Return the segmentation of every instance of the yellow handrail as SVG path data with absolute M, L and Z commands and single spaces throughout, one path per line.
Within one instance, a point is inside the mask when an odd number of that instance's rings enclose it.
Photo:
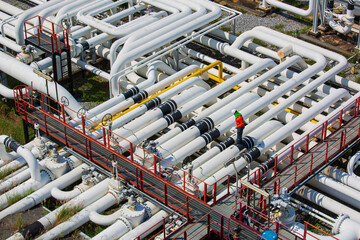
M 111 120 L 114 120 L 127 113 L 131 111 L 149 101 L 163 93 L 182 83 L 187 80 L 193 77 L 199 76 L 200 75 L 212 68 L 216 66 L 218 66 L 218 78 L 224 81 L 222 78 L 223 74 L 223 65 L 221 61 L 216 61 L 203 68 L 198 70 L 187 77 L 170 86 L 163 90 L 155 94 L 139 103 L 134 105 L 126 110 L 117 114 L 113 116 Z M 98 129 L 103 126 L 104 126 L 103 123 L 101 123 L 94 128 L 93 127 L 93 131 Z M 106 121 L 105 125 L 108 123 Z

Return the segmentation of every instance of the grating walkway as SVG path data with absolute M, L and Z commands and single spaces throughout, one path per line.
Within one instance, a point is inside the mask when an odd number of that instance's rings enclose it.
M 286 188 L 290 189 L 296 186 L 298 187 L 303 184 L 303 180 L 314 173 L 318 168 L 322 167 L 330 161 L 330 159 L 338 153 L 343 151 L 344 147 L 350 144 L 356 140 L 358 135 L 360 122 L 360 117 L 356 117 L 348 123 L 343 131 L 340 131 L 331 136 L 327 138 L 322 142 L 318 144 L 307 153 L 302 156 L 294 163 L 271 179 L 265 184 L 268 192 L 273 192 L 275 185 L 278 191 L 280 184 L 280 188 L 286 187 Z
M 99 143 L 91 141 L 91 146 L 92 152 L 89 153 L 86 146 L 90 143 L 82 134 L 68 126 L 63 125 L 62 121 L 46 115 L 41 109 L 34 108 L 27 116 L 28 120 L 33 123 L 37 122 L 46 133 L 57 142 L 67 142 L 69 147 L 84 157 L 88 158 L 88 154 L 92 154 L 93 162 L 98 166 L 108 171 L 112 171 L 112 166 L 111 161 L 116 160 L 118 164 L 118 172 L 121 177 L 134 184 L 141 190 L 151 194 L 154 198 L 165 199 L 165 186 L 167 189 L 167 199 L 169 206 L 175 209 L 184 207 L 183 204 L 187 202 L 191 196 L 189 196 L 183 191 L 171 184 L 166 184 L 166 181 L 140 168 L 133 164 L 124 156 L 116 155 Z M 205 204 L 197 200 L 193 200 L 189 201 L 190 214 L 193 219 L 186 227 L 192 226 L 187 232 L 187 239 L 202 239 L 207 232 L 207 219 L 201 220 L 205 215 L 209 214 L 213 223 L 210 228 L 219 232 L 223 231 L 224 236 L 229 236 L 233 234 L 233 229 L 239 225 L 236 221 L 226 218 L 222 220 L 222 213 L 227 217 L 231 215 L 232 211 L 231 206 L 226 202 L 231 198 L 227 198 L 228 200 L 221 201 L 215 208 L 211 208 Z M 242 239 L 257 239 L 257 233 L 241 225 L 241 233 Z M 139 174 L 142 174 L 142 183 L 139 182 Z M 224 228 L 221 228 L 220 222 L 223 221 Z M 183 237 L 175 239 L 184 239 Z

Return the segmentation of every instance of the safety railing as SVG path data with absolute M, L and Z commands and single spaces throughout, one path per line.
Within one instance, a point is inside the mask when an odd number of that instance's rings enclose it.
M 272 230 L 278 235 L 278 239 L 287 240 L 295 240 L 304 239 L 304 236 L 292 231 L 286 226 L 273 219 L 257 209 L 253 208 L 246 204 L 239 202 L 240 206 L 238 209 L 234 209 L 235 213 L 231 218 L 242 224 L 244 224 L 255 230 L 259 232 L 263 232 L 267 230 Z
M 316 230 L 321 233 L 322 236 L 323 235 L 327 237 L 333 238 L 335 240 L 339 240 L 339 239 L 332 235 L 313 225 L 305 221 L 304 224 L 304 239 L 306 240 L 308 237 L 309 235 L 310 239 L 315 239 L 319 240 L 324 239 L 318 236 L 320 235 L 315 235 L 311 230 Z
M 359 136 L 355 130 L 348 132 L 354 125 L 350 126 L 346 125 L 359 114 L 359 105 L 360 99 L 358 98 L 338 112 L 331 118 L 313 130 L 286 149 L 279 153 L 270 160 L 273 162 L 271 167 L 270 167 L 265 171 L 261 168 L 253 172 L 249 177 L 251 181 L 264 189 L 269 186 L 265 184 L 280 175 L 286 175 L 286 173 L 295 172 L 295 175 L 290 177 L 286 176 L 287 179 L 289 179 L 286 183 L 293 181 L 292 188 L 305 177 L 297 178 L 300 174 L 304 175 L 312 174 L 316 167 L 328 161 L 328 159 L 344 149 L 347 144 L 351 142 Z M 326 139 L 326 147 L 323 155 L 314 157 L 314 151 L 322 146 L 318 143 L 323 143 Z M 309 161 L 310 163 L 306 170 L 304 169 L 297 171 L 301 163 L 302 165 L 305 161 Z M 277 185 L 281 179 L 278 179 L 276 185 L 275 190 L 276 194 L 282 186 Z M 337 139 L 339 140 L 337 145 L 330 144 Z M 336 129 L 337 131 L 329 133 L 328 129 Z M 311 149 L 312 153 L 307 155 Z M 239 188 L 246 188 L 244 185 Z M 264 176 L 269 176 L 271 174 L 271 178 Z
M 196 191 L 195 197 L 204 202 L 214 197 L 213 195 L 199 190 L 194 183 L 187 181 L 191 179 L 198 184 L 203 183 L 207 189 L 207 184 L 182 169 L 164 160 L 122 137 L 116 134 L 103 126 L 101 130 L 91 132 L 91 128 L 87 125 L 91 125 L 92 121 L 81 114 L 78 119 L 70 119 L 66 113 L 73 110 L 42 93 L 36 91 L 32 91 L 29 87 L 24 86 L 20 86 L 14 89 L 16 110 L 23 115 L 25 120 L 32 123 L 38 122 L 45 133 L 64 143 L 67 146 L 76 150 L 92 161 L 112 171 L 111 164 L 112 159 L 120 159 L 127 162 L 132 171 L 130 171 L 123 166 L 118 166 L 128 177 L 130 181 L 143 190 L 151 193 L 157 189 L 147 190 L 146 187 L 157 187 L 152 184 L 145 181 L 144 175 L 153 175 L 157 180 L 157 184 L 163 186 L 157 191 L 163 193 L 159 195 L 155 195 L 157 198 L 164 197 L 167 193 L 170 183 L 173 188 L 181 189 L 187 196 L 192 196 Z M 160 166 L 162 161 L 176 171 L 170 172 Z M 134 151 L 135 147 L 148 157 L 141 156 Z M 34 109 L 42 114 L 35 115 L 28 109 Z M 102 151 L 106 151 L 107 155 L 98 154 Z M 172 184 L 168 180 L 172 182 L 177 182 L 177 185 Z M 58 124 L 61 129 L 55 128 Z M 25 92 L 19 90 L 25 88 Z M 119 146 L 119 142 L 125 143 Z M 147 168 L 142 165 L 148 166 Z
M 163 238 L 161 239 L 166 239 L 172 236 L 178 232 L 181 228 L 185 226 L 193 219 L 191 216 L 193 209 L 189 207 L 191 201 L 197 201 L 192 198 L 188 198 L 188 200 L 179 207 L 170 213 L 164 218 L 156 223 L 152 226 L 143 232 L 138 235 L 135 239 L 144 239 L 146 236 L 148 240 L 154 239 L 158 236 Z M 180 225 L 176 224 L 180 222 L 182 223 Z M 149 237 L 150 233 L 152 236 Z
M 52 53 L 61 53 L 63 49 L 69 50 L 68 30 L 40 16 L 35 16 L 31 18 L 24 21 L 25 39 L 32 36 L 38 39 L 38 46 L 50 45 L 51 47 Z M 55 28 L 61 29 L 58 33 Z

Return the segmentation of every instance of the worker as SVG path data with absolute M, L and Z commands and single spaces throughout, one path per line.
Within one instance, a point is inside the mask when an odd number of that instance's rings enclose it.
M 234 114 L 236 123 L 237 135 L 235 142 L 235 144 L 240 144 L 242 141 L 242 137 L 243 131 L 245 124 L 244 125 L 244 120 L 241 113 L 240 113 L 235 109 L 233 109 L 232 112 Z

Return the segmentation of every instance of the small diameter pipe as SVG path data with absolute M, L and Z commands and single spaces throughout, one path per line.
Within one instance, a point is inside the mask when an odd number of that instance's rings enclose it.
M 26 197 L 0 212 L 0 220 L 7 216 L 18 212 L 27 210 L 41 202 L 51 196 L 51 190 L 53 187 L 64 188 L 80 179 L 83 168 L 88 166 L 84 164 L 79 166 L 80 161 L 74 161 L 74 166 L 76 168 L 67 173 L 60 177 L 54 180 L 50 177 L 49 172 L 41 171 L 42 181 L 37 184 L 30 180 L 24 183 L 13 189 L 18 189 L 20 194 L 27 191 L 31 188 L 36 191 L 32 193 Z M 19 189 L 20 187 L 23 189 Z
M 313 13 L 315 5 L 316 4 L 318 4 L 319 3 L 315 0 L 310 0 L 308 4 L 309 4 L 309 6 L 307 10 L 302 9 L 285 3 L 277 0 L 266 0 L 266 3 L 270 4 L 286 11 L 287 11 L 297 14 L 295 15 L 305 16 L 309 16 Z M 314 13 L 317 14 L 319 13 Z
M 22 229 L 17 233 L 12 236 L 9 240 L 16 240 L 25 239 L 25 236 L 29 237 L 33 239 L 34 238 L 45 230 L 53 226 L 57 219 L 59 213 L 62 209 L 78 207 L 85 207 L 96 201 L 105 195 L 108 191 L 109 179 L 106 179 L 96 185 L 78 196 L 49 213 L 38 220 L 29 225 Z
M 334 222 L 337 220 L 333 218 L 326 214 L 325 214 L 322 212 L 308 205 L 293 198 L 291 198 L 291 201 L 296 202 L 294 203 L 298 204 L 311 211 L 329 220 L 332 222 Z
M 329 221 L 326 219 L 306 209 L 294 203 L 289 203 L 294 207 L 299 209 L 304 212 L 305 212 L 310 215 L 316 218 L 321 221 L 326 223 L 331 226 L 335 225 L 334 224 L 334 222 Z

